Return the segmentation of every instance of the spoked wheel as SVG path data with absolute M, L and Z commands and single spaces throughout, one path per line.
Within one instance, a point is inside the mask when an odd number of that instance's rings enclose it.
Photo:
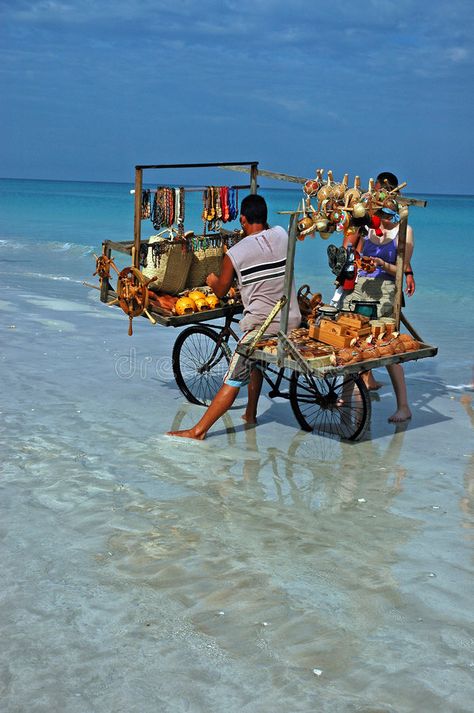
M 355 441 L 361 438 L 370 422 L 371 410 L 371 402 L 367 388 L 359 376 L 350 375 L 319 378 L 293 371 L 290 382 L 290 402 L 295 416 L 303 430 L 314 431 L 320 435 L 336 436 L 342 439 Z
M 172 365 L 176 383 L 189 402 L 208 406 L 221 386 L 230 360 L 231 350 L 225 338 L 220 337 L 220 333 L 205 325 L 195 325 L 184 330 L 178 335 L 172 351 Z

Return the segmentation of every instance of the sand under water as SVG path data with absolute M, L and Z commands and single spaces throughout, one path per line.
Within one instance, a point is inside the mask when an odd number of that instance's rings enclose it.
M 0 307 L 2 390 L 1 422 L 0 535 L 1 605 L 0 710 L 10 713 L 202 713 L 310 713 L 471 712 L 474 698 L 474 633 L 472 609 L 474 511 L 473 394 L 465 362 L 460 370 L 442 356 L 409 364 L 406 371 L 414 419 L 399 427 L 386 423 L 395 403 L 384 369 L 376 374 L 386 385 L 374 396 L 371 428 L 363 442 L 351 444 L 300 432 L 287 401 L 262 397 L 259 427 L 246 430 L 241 420 L 242 398 L 202 443 L 166 438 L 165 431 L 193 423 L 202 410 L 185 402 L 172 377 L 170 357 L 176 331 L 134 320 L 134 337 L 127 337 L 127 319 L 119 310 L 101 305 L 96 291 L 82 287 L 80 275 L 90 280 L 93 258 L 72 249 L 55 251 L 54 263 L 30 266 L 24 253 L 7 250 L 2 267 L 3 290 Z M 444 344 L 442 329 L 434 336 Z

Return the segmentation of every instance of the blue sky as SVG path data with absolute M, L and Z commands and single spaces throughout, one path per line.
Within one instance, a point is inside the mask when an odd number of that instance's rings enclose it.
M 359 173 L 364 181 L 382 169 L 396 172 L 413 192 L 473 193 L 473 0 L 417 2 L 413 0 L 326 1 L 238 0 L 58 0 L 0 0 L 0 124 L 0 176 L 13 177 L 129 181 L 136 163 L 258 160 L 263 168 L 309 176 L 319 167 L 332 168 L 336 176 Z

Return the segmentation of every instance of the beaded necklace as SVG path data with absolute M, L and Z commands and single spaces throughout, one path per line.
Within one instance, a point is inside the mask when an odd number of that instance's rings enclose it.
M 141 219 L 146 219 L 150 218 L 151 212 L 151 194 L 149 189 L 147 189 L 142 192 L 141 211 Z
M 165 215 L 164 216 L 163 194 L 161 188 L 157 188 L 154 196 L 152 208 L 151 213 L 151 220 L 153 225 L 156 230 L 158 230 L 164 225 L 164 221 Z

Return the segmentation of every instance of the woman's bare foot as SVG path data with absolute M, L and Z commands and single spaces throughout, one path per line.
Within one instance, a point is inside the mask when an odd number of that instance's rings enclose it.
M 256 416 L 251 415 L 253 416 L 247 415 L 246 413 L 240 418 L 248 425 L 255 425 L 257 424 L 257 420 Z
M 410 409 L 406 406 L 398 409 L 393 415 L 388 418 L 388 421 L 394 423 L 400 423 L 411 419 L 412 415 Z
M 206 433 L 196 433 L 195 428 L 190 429 L 175 431 L 167 432 L 166 435 L 193 439 L 196 440 L 204 440 Z

